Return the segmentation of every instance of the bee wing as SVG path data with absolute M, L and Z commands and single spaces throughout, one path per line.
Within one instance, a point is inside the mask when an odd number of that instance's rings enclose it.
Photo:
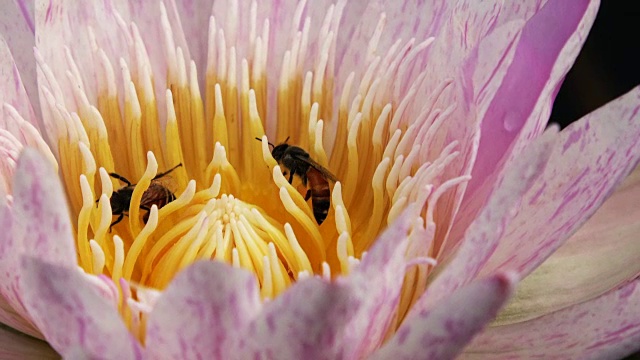
M 164 187 L 168 189 L 172 192 L 175 192 L 177 189 L 177 184 L 174 178 L 170 175 L 165 175 L 159 178 L 156 178 L 151 181 L 151 185 L 155 184 Z
M 143 193 L 140 203 L 141 206 L 150 207 L 155 204 L 161 207 L 166 203 L 169 196 L 171 192 L 168 187 L 165 186 L 161 183 L 156 180 L 153 180 L 150 185 L 148 189 Z
M 330 171 L 314 160 L 309 157 L 304 157 L 298 156 L 296 155 L 298 154 L 294 155 L 297 159 L 306 163 L 310 165 L 315 169 L 322 173 L 324 177 L 331 181 L 335 183 L 336 182 L 338 181 L 337 177 L 330 172 Z

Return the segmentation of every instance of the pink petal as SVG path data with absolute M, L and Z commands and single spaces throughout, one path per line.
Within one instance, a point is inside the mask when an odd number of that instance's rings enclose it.
M 284 293 L 265 305 L 263 310 L 249 326 L 239 346 L 237 359 L 265 359 L 275 358 L 283 360 L 303 359 L 336 359 L 345 358 L 343 348 L 346 324 L 352 320 L 358 305 L 355 294 L 347 287 L 339 284 L 329 283 L 317 278 L 309 278 L 296 283 Z
M 115 7 L 122 12 L 129 12 L 131 17 L 125 20 L 136 24 L 146 48 L 153 71 L 158 108 L 162 109 L 167 83 L 167 59 L 164 32 L 162 28 L 160 2 L 139 0 L 135 1 L 118 0 Z M 183 52 L 187 71 L 192 58 L 189 44 L 193 42 L 196 47 L 207 43 L 208 21 L 211 7 L 210 0 L 182 1 L 170 0 L 164 2 L 175 47 L 174 52 L 179 46 Z M 198 48 L 196 62 L 198 73 L 201 78 L 205 72 L 203 66 L 207 48 Z M 188 34 L 196 39 L 187 38 L 183 30 L 183 26 L 187 26 L 192 31 Z M 188 14 L 194 14 L 193 9 L 197 9 L 197 18 L 189 18 Z M 192 30 L 199 27 L 200 33 L 196 35 Z M 181 14 L 180 11 L 186 11 L 187 14 Z
M 20 332 L 36 338 L 43 338 L 42 334 L 27 320 L 22 315 L 15 311 L 7 300 L 0 296 L 0 328 L 4 325 L 8 326 Z
M 0 325 L 0 358 L 8 360 L 11 359 L 59 359 L 60 357 L 46 342 L 39 340 Z
M 568 9 L 563 9 L 565 2 L 554 0 L 548 2 L 539 10 L 533 3 L 513 4 L 515 8 L 524 9 L 522 16 L 529 17 L 531 12 L 538 11 L 527 23 L 508 72 L 497 93 L 492 96 L 488 109 L 481 113 L 483 117 L 480 144 L 472 173 L 472 177 L 461 205 L 462 216 L 458 216 L 453 227 L 455 231 L 448 240 L 444 254 L 448 254 L 481 209 L 491 191 L 493 185 L 508 162 L 509 156 L 504 154 L 520 153 L 527 144 L 543 130 L 551 110 L 552 102 L 560 83 L 573 63 L 593 21 L 598 7 L 597 1 L 581 1 L 571 5 Z M 532 81 L 532 86 L 521 87 L 524 80 L 527 84 Z
M 26 120 L 37 127 L 38 122 L 21 78 L 25 72 L 20 72 L 18 66 L 14 61 L 13 55 L 10 50 L 8 45 L 2 37 L 0 37 L 0 105 L 6 103 L 10 105 Z M 11 126 L 13 122 L 8 119 L 8 115 L 5 110 L 0 109 L 0 128 L 8 130 L 19 139 L 21 138 L 20 129 L 14 126 Z M 35 67 L 33 71 L 35 74 Z
M 205 74 L 208 50 L 208 37 L 209 19 L 212 14 L 213 0 L 194 0 L 190 1 L 174 0 L 172 2 L 180 21 L 183 34 L 186 41 L 191 59 L 195 61 L 199 73 L 201 78 Z M 241 25 L 242 28 L 246 27 Z
M 380 235 L 359 266 L 344 281 L 350 288 L 353 294 L 356 294 L 359 305 L 355 314 L 346 331 L 345 338 L 346 358 L 364 358 L 381 344 L 396 313 L 407 265 L 406 254 L 408 243 L 408 234 L 409 228 L 414 219 L 413 211 L 407 210 L 388 228 Z
M 38 101 L 38 97 L 36 75 L 36 64 L 33 55 L 33 48 L 35 44 L 34 27 L 34 1 L 24 0 L 3 2 L 2 12 L 0 12 L 0 33 L 6 42 L 9 50 L 15 60 L 15 65 L 24 83 L 23 85 L 29 98 L 35 109 L 35 114 L 40 115 L 40 109 Z M 26 119 L 31 120 L 31 115 L 35 121 L 34 111 L 30 113 L 20 112 Z M 3 62 L 7 60 L 6 55 L 2 55 Z M 6 86 L 3 82 L 2 86 Z
M 496 166 L 515 140 L 526 143 L 542 132 L 546 123 L 555 91 L 573 63 L 596 16 L 598 1 L 584 0 L 568 3 L 561 0 L 549 0 L 526 24 L 510 69 L 492 105 L 484 116 L 480 146 L 468 192 L 470 197 L 487 177 L 496 170 L 501 170 Z M 528 86 L 522 86 L 524 80 Z
M 563 245 L 520 283 L 513 299 L 501 313 L 499 319 L 500 324 L 519 322 L 541 316 L 575 304 L 590 300 L 617 287 L 640 274 L 640 242 L 638 238 L 640 229 L 640 167 L 634 172 L 587 222 Z
M 2 199 L 0 199 L 0 227 L 7 235 L 0 237 L 0 294 L 2 295 L 3 313 L 1 322 L 20 330 L 31 328 L 29 321 L 23 320 L 28 318 L 27 312 L 22 303 L 20 293 L 20 271 L 19 256 L 25 250 L 22 242 L 14 238 L 12 232 L 14 225 L 14 217 L 11 208 L 7 202 L 6 195 L 2 194 Z
M 502 358 L 597 359 L 620 359 L 640 348 L 640 280 L 635 280 L 598 298 L 528 321 L 511 325 L 490 327 L 480 334 L 466 350 L 465 357 L 472 358 L 488 358 L 495 359 L 498 354 Z
M 16 249 L 28 251 L 29 255 L 51 263 L 74 268 L 77 262 L 72 229 L 69 219 L 69 213 L 66 205 L 67 201 L 58 178 L 52 170 L 49 162 L 34 150 L 26 149 L 19 159 L 15 175 L 13 213 L 13 226 L 12 231 L 13 239 L 16 243 Z
M 496 28 L 514 20 L 527 20 L 536 13 L 546 0 L 528 1 L 511 1 L 503 3 L 489 2 L 479 2 L 471 0 L 453 2 L 438 0 L 420 2 L 403 0 L 373 0 L 366 2 L 348 2 L 345 8 L 341 28 L 341 36 L 342 42 L 339 46 L 339 56 L 346 51 L 353 56 L 366 50 L 371 34 L 376 26 L 381 12 L 386 13 L 385 30 L 380 41 L 383 47 L 389 45 L 398 39 L 409 39 L 414 37 L 420 40 L 430 36 L 440 37 L 448 33 L 456 32 L 463 36 L 462 41 L 450 42 L 441 42 L 438 54 L 445 55 L 454 50 L 451 48 L 463 45 L 470 49 L 485 36 Z M 464 58 L 459 57 L 458 62 Z M 448 48 L 442 45 L 448 44 Z
M 550 255 L 593 214 L 610 194 L 615 187 L 633 168 L 640 157 L 640 86 L 627 94 L 585 117 L 562 131 L 556 141 L 550 161 L 534 187 L 529 190 L 523 198 L 519 211 L 506 230 L 505 235 L 495 253 L 483 270 L 484 275 L 499 269 L 508 269 L 517 271 L 522 276 L 528 274 Z
M 442 265 L 435 267 L 436 273 L 440 272 L 424 294 L 413 307 L 409 316 L 430 308 L 436 303 L 449 295 L 456 289 L 472 281 L 493 253 L 498 245 L 506 225 L 513 216 L 523 195 L 532 187 L 547 163 L 552 149 L 552 140 L 557 134 L 557 130 L 552 128 L 547 131 L 531 145 L 530 150 L 521 157 L 519 162 L 508 168 L 501 179 L 496 183 L 492 194 L 482 212 L 470 226 L 464 236 L 457 251 L 451 259 L 438 259 Z
M 12 194 L 13 180 L 16 165 L 19 155 L 23 148 L 23 144 L 10 132 L 3 127 L 8 124 L 0 125 L 0 184 L 3 194 Z M 20 130 L 15 128 L 13 130 L 17 132 Z
M 104 299 L 86 279 L 79 269 L 70 269 L 48 263 L 35 258 L 23 257 L 22 263 L 24 270 L 24 302 L 38 327 L 52 346 L 65 357 L 69 357 L 80 349 L 91 358 L 101 358 L 142 359 L 142 349 L 138 342 L 128 331 L 113 304 Z
M 12 193 L 12 179 L 17 158 L 23 146 L 34 147 L 51 159 L 55 159 L 48 146 L 37 129 L 43 125 L 35 114 L 30 100 L 25 89 L 25 85 L 22 81 L 22 77 L 26 74 L 18 72 L 19 64 L 15 63 L 11 52 L 5 40 L 0 36 L 0 161 L 0 176 L 5 189 L 8 193 Z M 33 61 L 32 49 L 30 48 L 30 56 Z M 35 78 L 35 67 L 31 75 Z
M 445 172 L 444 178 L 451 178 L 470 175 L 477 155 L 479 139 L 481 135 L 481 116 L 486 110 L 507 73 L 514 55 L 517 44 L 522 31 L 524 21 L 512 21 L 498 27 L 485 37 L 479 41 L 476 48 L 469 52 L 454 78 L 461 84 L 470 79 L 471 87 L 459 90 L 466 91 L 473 100 L 469 107 L 459 106 L 451 116 L 451 120 L 446 122 L 441 129 L 440 142 L 443 146 L 448 144 L 449 139 L 457 139 L 461 145 L 459 149 L 463 161 L 459 161 L 459 166 L 449 166 Z M 456 233 L 449 235 L 453 221 L 456 216 L 467 188 L 466 182 L 452 191 L 445 193 L 438 202 L 446 206 L 439 206 L 435 209 L 434 216 L 439 219 L 438 224 L 439 229 L 434 240 L 434 248 L 437 252 L 446 254 L 456 246 L 461 237 L 459 235 L 466 227 L 457 227 L 453 229 Z M 450 103 L 455 104 L 457 93 L 452 92 L 443 94 L 442 98 L 447 98 Z M 443 68 L 451 65 L 443 62 Z M 441 151 L 435 145 L 434 150 Z M 426 158 L 422 161 L 427 161 L 432 159 Z
M 375 0 L 366 2 L 358 1 L 352 1 L 346 2 L 338 36 L 338 42 L 336 50 L 336 63 L 341 65 L 338 68 L 341 81 L 345 79 L 352 70 L 362 75 L 366 70 L 363 65 L 365 63 L 368 45 L 383 12 L 385 15 L 385 28 L 381 35 L 378 48 L 381 55 L 399 39 L 406 41 L 415 37 L 417 44 L 431 36 L 438 37 L 445 26 L 446 21 L 451 15 L 451 2 L 445 1 L 387 1 Z M 448 52 L 436 53 L 440 56 L 448 56 Z M 320 6 L 316 7 L 316 12 L 322 11 Z M 449 45 L 455 47 L 455 43 Z
M 34 2 L 27 0 L 16 0 L 5 4 L 3 8 L 5 11 L 0 16 L 0 21 L 2 32 L 2 34 L 9 34 L 18 36 L 23 32 L 31 33 L 32 37 L 34 32 Z M 15 29 L 10 25 L 14 25 Z
M 71 0 L 52 1 L 46 0 L 36 0 L 35 16 L 36 34 L 36 46 L 46 65 L 50 67 L 63 94 L 56 94 L 54 89 L 42 75 L 42 71 L 38 71 L 39 85 L 44 85 L 57 96 L 56 100 L 63 103 L 71 110 L 76 109 L 72 88 L 74 85 L 69 79 L 66 72 L 72 69 L 65 55 L 65 47 L 69 48 L 81 75 L 84 88 L 90 103 L 97 104 L 98 77 L 97 72 L 100 67 L 96 65 L 98 61 L 91 39 L 91 32 L 95 35 L 96 43 L 104 50 L 116 73 L 116 78 L 120 79 L 118 61 L 122 57 L 129 62 L 129 47 L 122 32 L 116 21 L 116 13 L 119 13 L 126 22 L 129 18 L 128 9 L 124 2 L 118 1 L 90 2 L 79 2 Z M 42 111 L 46 121 L 52 121 L 47 119 L 47 111 Z M 46 110 L 47 105 L 43 103 L 42 108 Z
M 76 255 L 65 197 L 57 176 L 51 169 L 50 163 L 34 150 L 26 149 L 18 160 L 14 183 L 13 203 L 9 205 L 4 197 L 0 203 L 0 226 L 5 235 L 0 238 L 0 292 L 13 310 L 23 318 L 29 318 L 24 306 L 22 298 L 23 285 L 21 283 L 22 272 L 20 262 L 20 256 L 28 251 L 29 255 L 63 266 L 74 267 L 77 262 Z
M 146 339 L 146 346 L 149 358 L 190 359 L 222 359 L 234 357 L 234 346 L 246 335 L 241 333 L 260 310 L 261 306 L 255 277 L 248 273 L 217 262 L 199 262 L 187 268 L 174 279 L 158 300 L 149 316 Z
M 457 291 L 430 311 L 424 311 L 402 324 L 393 338 L 378 351 L 374 354 L 373 359 L 392 359 L 396 360 L 409 359 L 451 359 L 461 352 L 463 348 L 488 322 L 492 320 L 511 294 L 515 283 L 515 278 L 507 274 L 500 274 L 487 279 L 475 282 Z

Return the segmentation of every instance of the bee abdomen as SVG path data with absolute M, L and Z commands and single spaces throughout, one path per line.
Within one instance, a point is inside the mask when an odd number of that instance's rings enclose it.
M 318 225 L 322 224 L 326 218 L 330 207 L 330 190 L 328 186 L 319 186 L 317 187 L 312 187 L 311 190 L 312 204 L 314 216 Z

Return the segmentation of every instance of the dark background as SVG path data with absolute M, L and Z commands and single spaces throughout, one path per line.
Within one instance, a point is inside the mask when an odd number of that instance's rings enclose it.
M 640 10 L 638 6 L 629 6 L 634 2 L 607 0 L 603 0 L 598 14 L 587 40 L 575 64 L 568 74 L 557 96 L 551 115 L 550 123 L 557 123 L 564 127 L 603 105 L 627 92 L 640 83 Z M 640 351 L 623 360 L 640 360 Z
M 603 0 L 592 29 L 582 50 L 573 67 L 568 74 L 557 96 L 551 115 L 550 123 L 558 123 L 563 127 L 625 93 L 640 83 L 640 7 L 631 5 L 633 1 Z

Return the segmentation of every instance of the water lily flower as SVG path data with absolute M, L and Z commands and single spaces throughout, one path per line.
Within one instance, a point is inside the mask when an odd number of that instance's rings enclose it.
M 522 357 L 596 358 L 622 356 L 638 349 L 640 342 L 639 232 L 639 182 L 637 171 L 587 223 L 640 159 L 640 87 L 560 131 L 554 125 L 545 130 L 555 93 L 582 45 L 598 9 L 598 1 L 343 1 L 129 1 L 19 0 L 5 6 L 0 17 L 0 151 L 0 223 L 0 321 L 15 330 L 45 340 L 64 358 L 180 359 L 203 358 L 226 359 L 416 359 Z M 298 146 L 310 155 L 298 166 L 270 152 L 280 143 Z

